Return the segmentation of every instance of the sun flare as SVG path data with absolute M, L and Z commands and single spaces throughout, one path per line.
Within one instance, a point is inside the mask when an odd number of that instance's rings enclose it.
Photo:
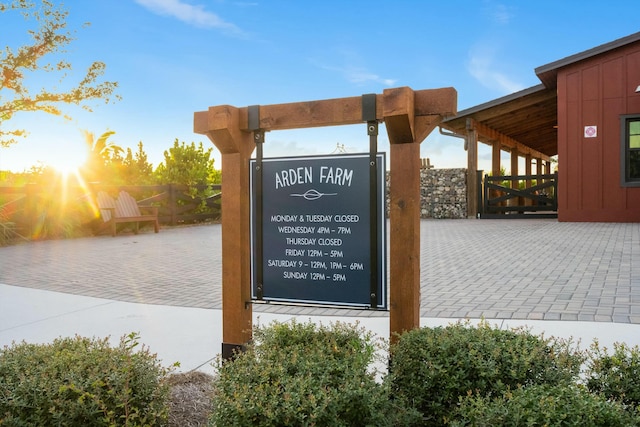
M 86 159 L 78 157 L 72 156 L 64 156 L 54 159 L 50 159 L 47 163 L 57 172 L 64 177 L 70 177 L 68 176 L 78 175 L 79 171 L 83 164 Z

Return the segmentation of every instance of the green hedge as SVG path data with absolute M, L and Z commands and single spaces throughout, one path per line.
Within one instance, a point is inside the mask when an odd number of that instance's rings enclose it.
M 482 427 L 497 426 L 508 427 L 531 426 L 562 427 L 626 427 L 639 425 L 639 420 L 634 413 L 618 402 L 608 400 L 603 396 L 590 393 L 583 388 L 573 385 L 537 385 L 506 392 L 502 397 L 492 398 L 477 395 L 465 398 L 456 412 L 456 418 L 450 425 L 454 427 Z
M 376 382 L 375 373 L 371 369 L 376 347 L 371 335 L 355 327 L 339 323 L 328 326 L 317 326 L 311 323 L 294 323 L 275 323 L 266 328 L 258 327 L 254 330 L 254 343 L 232 361 L 218 363 L 219 376 L 214 385 L 214 400 L 211 424 L 217 426 L 383 426 L 411 425 L 420 416 L 414 411 L 405 409 L 400 400 L 390 400 L 387 384 Z
M 601 347 L 598 341 L 594 341 L 590 348 L 585 375 L 587 388 L 591 391 L 602 394 L 607 398 L 617 400 L 627 405 L 640 407 L 640 350 L 638 346 L 631 347 L 623 343 L 615 343 L 611 355 L 606 347 Z
M 569 384 L 576 379 L 584 358 L 577 350 L 572 349 L 571 343 L 553 339 L 546 339 L 533 335 L 526 330 L 509 330 L 495 329 L 484 322 L 473 328 L 469 323 L 459 323 L 444 327 L 414 329 L 400 336 L 396 345 L 391 347 L 391 381 L 394 393 L 408 400 L 414 408 L 421 412 L 424 418 L 424 425 L 437 426 L 446 424 L 451 418 L 451 414 L 458 404 L 460 398 L 470 393 L 477 393 L 482 396 L 499 396 L 509 389 L 536 384 L 558 385 Z
M 390 361 L 375 359 L 388 348 L 361 327 L 339 323 L 323 326 L 292 321 L 254 328 L 254 342 L 231 361 L 217 361 L 218 375 L 214 380 L 210 425 L 217 426 L 523 426 L 640 426 L 637 409 L 640 401 L 640 348 L 616 343 L 611 353 L 596 341 L 587 352 L 578 351 L 570 341 L 535 336 L 525 329 L 505 330 L 492 328 L 485 321 L 475 327 L 466 322 L 443 327 L 417 329 L 403 334 L 389 350 Z M 161 426 L 167 424 L 168 402 L 167 369 L 161 367 L 156 357 L 145 348 L 138 349 L 137 334 L 123 337 L 116 348 L 110 346 L 107 339 L 61 338 L 44 345 L 21 343 L 0 350 L 0 426 Z M 391 368 L 386 376 L 376 371 L 375 366 L 387 366 Z
M 113 349 L 106 339 L 92 339 L 80 337 L 56 339 L 53 343 L 44 345 L 21 343 L 0 350 L 0 426 L 157 426 L 166 425 L 168 387 L 162 382 L 168 371 L 160 366 L 156 357 L 145 348 L 135 351 L 138 344 L 136 333 L 122 338 L 119 345 Z

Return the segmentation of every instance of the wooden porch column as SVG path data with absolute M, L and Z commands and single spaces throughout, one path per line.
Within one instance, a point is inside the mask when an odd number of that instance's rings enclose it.
M 494 141 L 492 144 L 492 176 L 496 177 L 501 175 L 501 146 L 499 141 Z
M 519 157 L 518 153 L 517 148 L 511 148 L 510 155 L 510 175 L 513 177 L 510 184 L 512 189 L 518 189 L 519 182 L 517 178 L 515 178 L 518 174 L 518 163 Z M 518 197 L 509 199 L 509 202 L 513 205 L 520 205 L 521 203 L 520 197 Z
M 473 124 L 473 120 L 467 119 L 466 127 L 467 131 L 467 185 L 467 217 L 477 217 L 479 207 L 478 206 L 478 181 L 477 177 L 478 159 L 478 134 Z
M 516 148 L 512 148 L 510 154 L 510 176 L 514 177 L 518 176 L 519 162 L 519 155 Z M 517 189 L 519 184 L 517 178 L 512 178 L 511 187 L 513 189 Z
M 512 176 L 517 176 L 518 174 L 519 164 L 519 155 L 516 149 L 512 148 L 510 153 L 511 157 L 510 158 L 511 161 L 510 166 L 511 171 L 510 174 Z M 516 184 L 517 186 L 517 182 L 516 180 Z M 514 187 L 512 186 L 512 188 L 516 188 Z
M 542 158 L 540 157 L 535 157 L 536 165 L 536 185 L 539 185 L 543 183 L 543 181 L 542 176 L 544 172 L 543 169 Z
M 549 160 L 544 160 L 543 163 L 543 174 L 548 175 L 550 175 L 552 172 L 552 162 Z M 551 180 L 545 179 L 544 178 L 543 182 L 548 182 Z
M 501 176 L 501 145 L 499 141 L 493 141 L 492 146 L 492 176 L 495 177 Z M 490 197 L 495 198 L 504 193 L 498 190 L 492 189 L 490 191 Z M 504 202 L 499 202 L 500 205 L 504 205 Z
M 532 158 L 531 154 L 526 154 L 525 157 L 525 175 L 530 176 L 532 173 Z M 530 178 L 525 181 L 525 186 L 527 189 L 531 187 L 532 182 Z M 525 205 L 527 206 L 531 205 L 532 200 L 530 198 L 526 198 L 525 201 Z

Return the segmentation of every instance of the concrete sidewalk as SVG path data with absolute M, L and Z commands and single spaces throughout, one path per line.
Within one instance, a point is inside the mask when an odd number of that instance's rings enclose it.
M 158 353 L 165 364 L 181 361 L 181 370 L 212 369 L 209 364 L 221 349 L 221 230 L 219 224 L 162 229 L 160 233 L 25 243 L 0 249 L 0 347 L 13 341 L 48 342 L 59 336 L 85 335 L 117 339 L 131 332 L 140 332 L 142 342 Z M 535 333 L 579 339 L 585 347 L 595 338 L 608 347 L 617 340 L 640 346 L 640 224 L 559 223 L 554 220 L 424 220 L 421 224 L 421 326 L 445 325 L 457 319 L 486 319 L 501 327 L 530 326 Z M 389 333 L 388 312 L 268 305 L 254 305 L 254 322 L 285 321 L 293 317 L 326 322 L 340 320 L 363 325 L 385 339 Z
M 135 332 L 140 333 L 140 341 L 159 357 L 163 366 L 170 366 L 175 362 L 181 363 L 176 372 L 186 372 L 192 370 L 214 373 L 214 363 L 221 350 L 222 338 L 222 310 L 131 303 L 6 285 L 0 285 L 0 348 L 13 342 L 48 343 L 59 337 L 79 335 L 90 337 L 111 337 L 114 346 L 122 336 Z M 624 342 L 630 345 L 640 345 L 640 326 L 627 323 L 560 321 L 507 320 L 489 320 L 490 324 L 503 328 L 528 327 L 532 333 L 574 340 L 583 350 L 596 339 L 603 345 L 610 348 L 614 342 Z M 293 318 L 301 322 L 310 321 L 326 324 L 337 321 L 360 325 L 385 340 L 389 335 L 389 319 L 384 317 L 346 317 L 265 313 L 254 313 L 254 323 L 266 325 L 274 321 L 285 322 Z M 421 318 L 421 326 L 442 326 L 452 323 L 456 319 Z M 469 319 L 474 325 L 479 319 Z

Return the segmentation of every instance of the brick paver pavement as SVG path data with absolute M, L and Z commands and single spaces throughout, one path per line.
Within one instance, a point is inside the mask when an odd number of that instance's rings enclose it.
M 498 319 L 565 320 L 640 323 L 640 223 L 560 223 L 555 220 L 530 220 L 470 220 L 437 222 L 427 221 L 422 223 L 421 283 L 422 287 L 422 317 L 460 317 Z
M 615 224 L 607 223 L 560 223 L 555 220 L 422 220 L 421 225 L 421 317 L 598 321 L 607 322 L 640 323 L 640 223 Z M 163 228 L 159 234 L 144 232 L 138 235 L 124 235 L 26 243 L 0 248 L 0 283 L 131 302 L 217 309 L 221 309 L 221 225 Z M 386 312 L 255 304 L 254 312 L 348 316 L 388 316 Z

